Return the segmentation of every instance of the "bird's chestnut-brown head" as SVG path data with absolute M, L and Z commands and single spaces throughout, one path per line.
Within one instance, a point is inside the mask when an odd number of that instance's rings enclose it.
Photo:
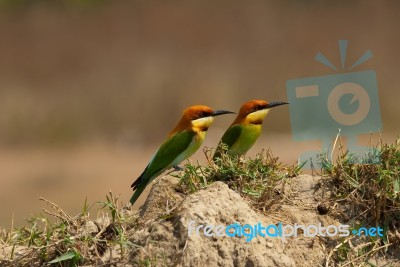
M 233 123 L 234 124 L 240 123 L 261 124 L 271 108 L 290 103 L 284 102 L 268 102 L 264 100 L 252 100 L 243 104 L 241 107 L 238 115 Z
M 201 105 L 194 105 L 187 108 L 183 111 L 182 117 L 178 124 L 175 128 L 170 134 L 170 135 L 179 131 L 190 129 L 196 131 L 207 131 L 209 127 L 214 121 L 214 117 L 225 114 L 234 114 L 235 112 L 228 111 L 224 110 L 218 110 L 214 111 L 214 110 L 207 106 Z

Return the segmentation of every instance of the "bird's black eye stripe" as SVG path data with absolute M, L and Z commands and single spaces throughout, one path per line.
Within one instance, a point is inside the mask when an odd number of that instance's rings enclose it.
M 267 104 L 259 104 L 255 106 L 254 111 L 256 111 L 264 109 L 267 107 Z
M 200 117 L 198 118 L 202 118 L 211 116 L 212 113 L 210 112 L 205 111 L 201 111 L 198 116 Z
M 257 111 L 261 109 L 261 105 L 257 104 L 259 105 L 254 106 L 253 110 L 251 111 L 253 112 Z

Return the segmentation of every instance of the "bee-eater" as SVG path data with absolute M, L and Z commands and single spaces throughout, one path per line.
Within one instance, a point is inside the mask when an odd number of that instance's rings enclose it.
M 153 181 L 156 177 L 166 170 L 175 166 L 196 152 L 204 140 L 207 130 L 214 120 L 214 117 L 223 114 L 235 113 L 230 111 L 220 110 L 214 111 L 209 107 L 201 105 L 194 105 L 184 110 L 182 117 L 177 125 L 169 134 L 167 138 L 162 144 L 143 172 L 131 186 L 135 192 L 130 200 L 133 205 L 149 183 Z
M 263 120 L 269 112 L 271 108 L 289 103 L 284 102 L 269 102 L 262 100 L 251 100 L 242 105 L 236 118 L 224 134 L 221 139 L 212 160 L 220 157 L 223 150 L 222 145 L 224 143 L 227 149 L 226 153 L 231 156 L 239 156 L 243 155 L 253 146 L 260 134 L 262 127 Z

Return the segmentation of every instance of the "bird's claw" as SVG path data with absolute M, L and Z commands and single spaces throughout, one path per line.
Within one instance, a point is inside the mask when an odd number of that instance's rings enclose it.
M 173 167 L 175 171 L 182 171 L 183 169 L 183 168 L 177 165 L 174 165 Z

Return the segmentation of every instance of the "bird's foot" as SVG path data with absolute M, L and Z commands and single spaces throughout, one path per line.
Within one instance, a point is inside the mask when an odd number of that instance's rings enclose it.
M 175 171 L 182 171 L 183 169 L 183 168 L 177 165 L 174 165 L 173 167 Z
M 183 168 L 177 165 L 172 166 L 173 169 L 166 174 L 167 175 L 171 174 L 172 173 L 178 171 L 180 171 L 185 170 Z

